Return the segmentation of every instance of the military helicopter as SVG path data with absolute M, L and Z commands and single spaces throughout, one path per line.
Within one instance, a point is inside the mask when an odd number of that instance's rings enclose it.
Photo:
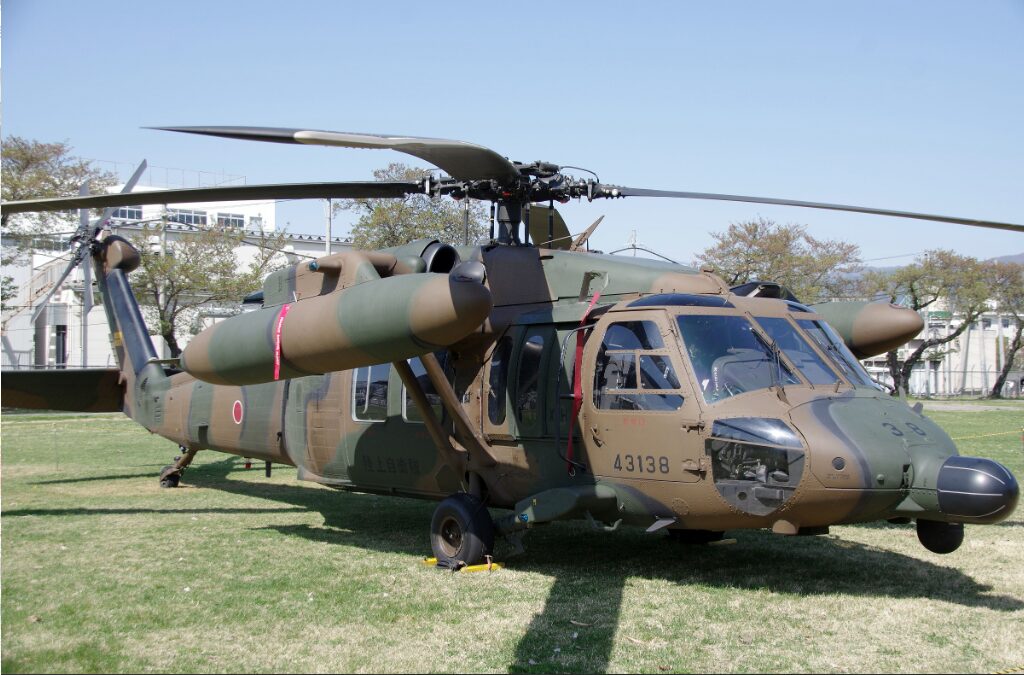
M 82 224 L 69 270 L 89 258 L 94 266 L 120 368 L 114 371 L 4 373 L 4 404 L 26 407 L 121 411 L 149 430 L 179 444 L 181 453 L 159 476 L 161 486 L 175 487 L 200 449 L 296 466 L 299 478 L 343 490 L 437 500 L 429 536 L 438 563 L 451 567 L 476 564 L 491 553 L 497 535 L 518 544 L 526 530 L 562 519 L 587 519 L 600 531 L 626 523 L 694 545 L 719 540 L 728 529 L 764 528 L 783 535 L 823 535 L 831 525 L 882 520 L 915 524 L 921 544 L 938 554 L 955 551 L 963 541 L 965 523 L 989 524 L 1008 518 L 1018 502 L 1018 482 L 1005 467 L 989 459 L 960 456 L 951 438 L 917 408 L 891 397 L 870 379 L 857 360 L 885 352 L 915 336 L 923 325 L 916 312 L 884 303 L 838 302 L 805 305 L 777 283 L 756 282 L 732 288 L 708 269 L 583 252 L 570 240 L 553 202 L 633 197 L 712 199 L 857 212 L 1020 231 L 1023 225 L 834 204 L 732 195 L 631 188 L 575 177 L 549 162 L 516 163 L 485 147 L 454 140 L 254 127 L 164 127 L 168 130 L 245 140 L 396 150 L 428 161 L 448 174 L 419 181 L 257 185 L 6 202 L 4 213 L 240 199 L 450 197 L 491 202 L 491 242 L 460 248 L 428 239 L 385 250 L 340 252 L 274 272 L 265 280 L 257 309 L 228 318 L 197 334 L 173 365 L 156 358 L 128 279 L 141 260 L 132 243 L 103 229 L 102 220 Z

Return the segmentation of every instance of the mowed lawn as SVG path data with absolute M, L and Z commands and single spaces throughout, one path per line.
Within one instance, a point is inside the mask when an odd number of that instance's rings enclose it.
M 968 527 L 964 547 L 945 557 L 920 547 L 913 526 L 836 526 L 828 537 L 786 538 L 766 532 L 736 532 L 734 544 L 689 549 L 636 529 L 597 534 L 584 524 L 558 523 L 529 533 L 526 554 L 510 558 L 507 544 L 498 549 L 508 568 L 492 573 L 454 574 L 424 567 L 433 503 L 345 493 L 295 481 L 294 469 L 279 466 L 268 480 L 259 464 L 247 471 L 238 457 L 202 452 L 178 490 L 161 490 L 155 477 L 177 448 L 119 416 L 2 416 L 2 671 L 362 672 L 597 672 L 846 671 L 855 672 L 988 672 L 1024 667 L 1024 507 L 1001 525 Z M 924 410 L 958 439 L 962 454 L 991 456 L 1024 478 L 1023 406 L 929 411 Z

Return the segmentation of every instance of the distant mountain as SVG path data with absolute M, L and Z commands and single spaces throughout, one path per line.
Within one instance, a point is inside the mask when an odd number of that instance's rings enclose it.
M 992 258 L 991 261 L 1000 262 L 1014 263 L 1024 265 L 1024 253 L 1019 253 L 1017 254 L 1009 255 Z
M 1014 263 L 1024 265 L 1024 253 L 1020 253 L 991 258 L 985 262 L 1003 262 Z M 889 266 L 883 267 L 865 266 L 860 273 L 856 273 L 849 275 L 855 278 L 860 276 L 864 272 L 871 271 L 887 273 L 891 273 L 896 271 L 903 266 Z

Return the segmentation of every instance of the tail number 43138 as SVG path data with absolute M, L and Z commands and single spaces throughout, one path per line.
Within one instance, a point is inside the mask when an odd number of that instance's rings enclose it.
M 658 473 L 665 474 L 669 473 L 670 469 L 669 459 L 665 456 L 660 456 L 623 454 L 617 454 L 615 458 L 613 466 L 614 470 L 621 472 L 640 473 L 646 473 L 653 474 Z

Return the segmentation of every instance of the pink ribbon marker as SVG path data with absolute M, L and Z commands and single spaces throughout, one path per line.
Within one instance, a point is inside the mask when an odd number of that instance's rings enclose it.
M 281 337 L 284 320 L 290 308 L 290 304 L 284 304 L 279 313 L 276 324 L 275 333 L 274 368 L 274 381 L 280 380 L 281 352 Z

